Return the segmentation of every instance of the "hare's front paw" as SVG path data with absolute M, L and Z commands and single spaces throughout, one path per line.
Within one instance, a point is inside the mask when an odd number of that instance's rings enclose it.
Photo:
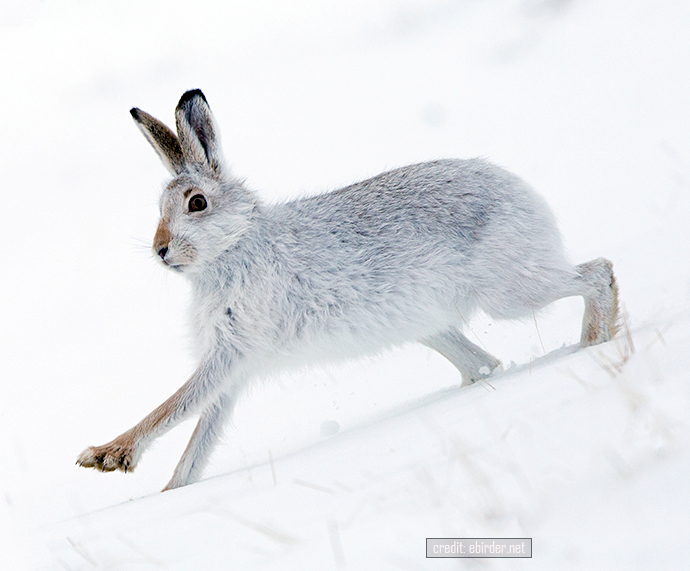
M 135 467 L 138 460 L 134 441 L 130 438 L 123 435 L 117 438 L 109 443 L 102 446 L 88 448 L 77 458 L 77 464 L 83 467 L 94 468 L 106 472 L 117 470 L 125 472 L 132 471 Z

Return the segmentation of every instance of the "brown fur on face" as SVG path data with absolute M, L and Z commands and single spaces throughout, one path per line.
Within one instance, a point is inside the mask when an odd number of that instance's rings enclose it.
M 161 218 L 153 240 L 153 250 L 157 253 L 163 248 L 168 246 L 171 239 L 171 234 L 168 228 L 168 222 L 165 218 Z

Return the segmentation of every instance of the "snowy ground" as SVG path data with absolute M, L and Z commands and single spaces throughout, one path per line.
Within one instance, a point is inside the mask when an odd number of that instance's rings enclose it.
M 690 528 L 690 392 L 686 349 L 690 341 L 690 41 L 690 5 L 679 1 L 581 0 L 270 2 L 120 2 L 32 1 L 0 5 L 3 209 L 0 328 L 0 566 L 4 569 L 687 569 Z M 448 156 L 485 156 L 523 176 L 545 196 L 557 214 L 573 262 L 605 256 L 613 260 L 628 320 L 627 332 L 607 345 L 575 353 L 583 302 L 570 298 L 525 323 L 494 323 L 479 316 L 471 330 L 507 367 L 488 382 L 461 389 L 454 367 L 421 346 L 410 346 L 374 359 L 286 376 L 258 387 L 242 401 L 203 483 L 160 495 L 194 425 L 188 422 L 159 441 L 132 474 L 102 474 L 74 467 L 75 456 L 87 445 L 104 443 L 135 423 L 180 385 L 194 366 L 185 334 L 186 283 L 153 262 L 148 248 L 157 220 L 157 197 L 166 173 L 128 116 L 135 105 L 168 122 L 183 90 L 202 87 L 222 128 L 228 161 L 268 201 L 337 187 L 410 162 Z M 425 537 L 532 537 L 533 557 L 528 560 L 425 560 Z

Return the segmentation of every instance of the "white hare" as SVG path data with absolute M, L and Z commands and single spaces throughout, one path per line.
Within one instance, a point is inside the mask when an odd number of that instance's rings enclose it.
M 268 206 L 229 172 L 224 163 L 216 124 L 201 90 L 184 93 L 175 112 L 177 135 L 159 121 L 136 108 L 131 110 L 134 120 L 173 177 L 160 198 L 161 217 L 152 250 L 164 265 L 186 276 L 192 284 L 195 332 L 201 360 L 192 377 L 172 396 L 137 425 L 103 446 L 87 448 L 79 457 L 78 464 L 107 471 L 133 469 L 149 443 L 195 412 L 201 414 L 197 426 L 166 490 L 197 481 L 242 389 L 256 378 L 287 367 L 370 354 L 408 342 L 420 342 L 444 355 L 460 371 L 464 384 L 488 376 L 500 362 L 468 340 L 460 330 L 477 308 L 496 318 L 519 318 L 565 296 L 583 296 L 585 305 L 581 346 L 608 341 L 618 330 L 617 288 L 610 262 L 601 258 L 575 267 L 566 259 L 554 217 L 543 199 L 517 177 L 483 160 L 440 160 L 403 167 L 336 191 Z

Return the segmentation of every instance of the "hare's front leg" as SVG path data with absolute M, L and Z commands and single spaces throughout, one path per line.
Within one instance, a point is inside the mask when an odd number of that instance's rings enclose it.
M 456 328 L 452 327 L 452 329 L 420 341 L 425 345 L 435 350 L 445 357 L 458 369 L 462 376 L 462 385 L 467 385 L 489 376 L 500 365 L 500 361 L 473 343 Z
M 221 436 L 224 422 L 230 416 L 236 401 L 236 394 L 223 393 L 210 405 L 203 411 L 186 449 L 177 466 L 171 479 L 162 491 L 164 491 L 184 486 L 199 480 L 203 470 L 207 463 L 212 449 Z
M 77 459 L 77 465 L 94 468 L 104 471 L 120 470 L 126 472 L 134 469 L 147 446 L 156 438 L 162 435 L 217 396 L 222 381 L 228 372 L 227 364 L 231 361 L 225 356 L 213 355 L 203 362 L 188 381 L 166 401 L 135 426 L 105 445 L 87 448 Z

